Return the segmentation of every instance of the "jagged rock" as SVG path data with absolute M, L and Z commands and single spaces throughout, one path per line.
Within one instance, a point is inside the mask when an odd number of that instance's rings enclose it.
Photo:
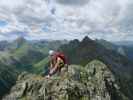
M 95 60 L 86 65 L 85 67 L 76 65 L 70 65 L 66 71 L 64 67 L 63 70 L 59 76 L 57 75 L 53 76 L 49 79 L 47 79 L 43 77 L 31 74 L 25 73 L 24 73 L 20 75 L 16 84 L 11 90 L 9 94 L 2 99 L 5 100 L 130 100 L 120 91 L 120 87 L 117 83 L 114 75 L 113 74 L 106 65 L 99 61 Z

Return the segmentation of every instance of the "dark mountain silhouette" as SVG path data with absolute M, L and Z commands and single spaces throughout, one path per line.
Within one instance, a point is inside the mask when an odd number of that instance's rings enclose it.
M 80 43 L 78 40 L 74 40 L 72 41 L 68 44 L 66 44 L 60 47 L 60 51 L 64 52 L 66 54 L 70 64 L 77 64 L 84 65 L 88 64 L 86 63 L 95 59 L 97 59 L 105 63 L 116 76 L 120 80 L 120 84 L 121 84 L 123 88 L 123 92 L 132 98 L 132 96 L 133 88 L 130 88 L 130 87 L 133 83 L 133 73 L 133 63 L 124 56 L 120 54 L 114 50 L 110 50 L 106 48 L 102 45 L 94 40 L 89 39 L 91 38 L 85 37 Z M 123 81 L 126 82 L 126 86 L 124 83 L 123 85 Z M 127 86 L 128 83 L 129 86 Z

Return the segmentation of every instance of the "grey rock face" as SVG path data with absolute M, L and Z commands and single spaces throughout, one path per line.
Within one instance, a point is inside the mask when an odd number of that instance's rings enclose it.
M 70 65 L 66 71 L 66 68 L 63 68 L 63 71 L 58 75 L 53 76 L 49 79 L 47 79 L 43 77 L 31 74 L 25 73 L 24 73 L 18 77 L 18 80 L 15 86 L 11 89 L 10 93 L 3 98 L 3 100 L 130 100 L 120 91 L 120 87 L 116 82 L 115 76 L 113 74 L 108 68 L 106 65 L 99 61 L 95 60 L 86 65 L 85 67 L 76 65 Z

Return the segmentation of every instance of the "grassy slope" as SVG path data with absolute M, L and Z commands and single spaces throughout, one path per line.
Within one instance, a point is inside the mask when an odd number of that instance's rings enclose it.
M 44 69 L 45 68 L 49 67 L 47 66 L 49 61 L 48 57 L 47 57 L 45 58 L 39 62 L 35 64 L 34 65 L 33 67 L 36 73 L 41 73 Z

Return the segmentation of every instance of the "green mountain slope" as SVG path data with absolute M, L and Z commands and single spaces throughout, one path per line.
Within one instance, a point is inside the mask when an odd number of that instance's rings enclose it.
M 46 70 L 47 70 L 48 66 L 49 58 L 47 57 L 45 58 L 39 62 L 33 65 L 35 71 L 33 72 L 37 73 L 41 73 Z
M 10 88 L 15 84 L 17 77 L 18 73 L 17 70 L 16 70 L 10 66 L 5 64 L 0 61 L 0 100 L 1 98 L 5 93 L 9 92 Z

